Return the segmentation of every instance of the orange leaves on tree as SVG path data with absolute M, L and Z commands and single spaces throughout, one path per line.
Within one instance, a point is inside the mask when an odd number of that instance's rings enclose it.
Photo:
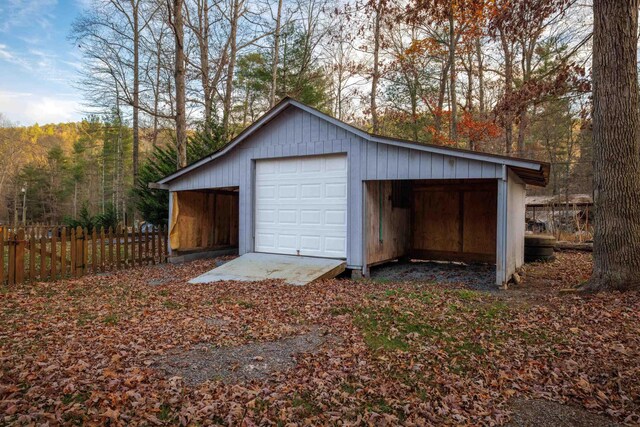
M 458 131 L 459 135 L 475 143 L 482 142 L 500 136 L 501 130 L 492 120 L 480 119 L 474 118 L 473 114 L 469 112 L 464 112 L 461 119 L 458 124 Z

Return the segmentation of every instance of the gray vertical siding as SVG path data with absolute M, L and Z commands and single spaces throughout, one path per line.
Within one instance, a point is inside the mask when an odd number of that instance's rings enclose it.
M 294 106 L 290 106 L 262 128 L 242 142 L 225 155 L 206 164 L 169 183 L 170 191 L 178 191 L 222 187 L 240 187 L 239 250 L 240 254 L 252 251 L 254 246 L 253 241 L 254 169 L 256 160 L 281 157 L 346 153 L 348 157 L 349 196 L 347 264 L 353 268 L 363 266 L 363 180 L 413 179 L 460 179 L 497 178 L 501 176 L 501 164 L 466 159 L 460 156 L 450 156 L 382 143 L 368 141 L 315 115 L 309 113 Z

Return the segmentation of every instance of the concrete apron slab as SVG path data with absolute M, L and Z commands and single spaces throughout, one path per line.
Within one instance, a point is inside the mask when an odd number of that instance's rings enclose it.
M 345 270 L 347 264 L 344 260 L 260 253 L 247 253 L 189 281 L 190 284 L 209 283 L 223 281 L 241 281 L 250 282 L 271 279 L 281 279 L 285 282 L 292 285 L 306 285 L 316 280 L 334 278 Z

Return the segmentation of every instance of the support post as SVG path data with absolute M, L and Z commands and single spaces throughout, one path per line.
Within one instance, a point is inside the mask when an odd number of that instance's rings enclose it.
M 170 234 L 172 223 L 171 224 L 173 214 L 174 192 L 170 190 L 169 195 L 169 209 L 168 214 L 167 231 L 165 243 L 168 257 L 172 256 L 171 244 L 170 239 Z
M 508 194 L 507 171 L 506 166 L 502 165 L 502 175 L 497 182 L 498 187 L 497 208 L 497 224 L 496 247 L 496 285 L 499 287 L 505 287 L 507 282 L 507 234 L 508 230 L 507 225 L 507 202 Z

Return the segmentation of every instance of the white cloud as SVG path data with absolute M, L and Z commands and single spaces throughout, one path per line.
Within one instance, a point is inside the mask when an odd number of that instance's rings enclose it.
M 39 80 L 44 81 L 67 81 L 69 78 L 69 72 L 61 67 L 61 64 L 72 65 L 66 61 L 60 60 L 58 54 L 40 49 L 28 49 L 28 51 L 20 53 L 13 51 L 5 44 L 0 44 L 0 62 L 4 61 L 19 67 L 30 73 Z
M 51 22 L 54 18 L 50 11 L 57 5 L 58 0 L 2 0 L 0 3 L 0 32 L 7 32 L 15 28 L 17 28 L 36 24 L 43 29 L 51 28 Z
M 73 121 L 79 120 L 82 115 L 80 114 L 81 104 L 79 100 L 65 94 L 55 95 L 39 95 L 31 93 L 0 91 L 0 112 L 10 121 L 24 125 L 53 123 Z
M 7 45 L 3 44 L 0 44 L 0 59 L 7 60 L 5 61 L 13 62 L 15 58 L 13 54 L 9 49 Z

